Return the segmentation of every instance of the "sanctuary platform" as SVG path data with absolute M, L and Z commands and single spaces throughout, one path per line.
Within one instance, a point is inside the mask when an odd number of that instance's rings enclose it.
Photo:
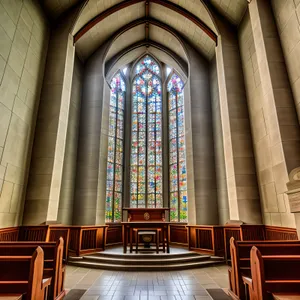
M 109 270 L 130 271 L 162 271 L 181 270 L 205 267 L 224 263 L 224 258 L 207 255 L 202 255 L 196 252 L 190 251 L 184 248 L 170 247 L 170 253 L 161 253 L 157 254 L 154 247 L 150 248 L 148 252 L 130 253 L 123 253 L 123 247 L 114 247 L 101 252 L 99 252 L 79 257 L 69 257 L 68 264 L 74 266 Z

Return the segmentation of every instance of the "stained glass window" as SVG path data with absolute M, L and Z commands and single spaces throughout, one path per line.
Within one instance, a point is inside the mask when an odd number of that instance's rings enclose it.
M 120 222 L 122 218 L 123 181 L 123 153 L 124 119 L 125 95 L 125 83 L 119 71 L 113 78 L 111 82 L 110 102 L 109 113 L 108 149 L 107 173 L 106 196 L 106 222 Z
M 170 186 L 170 221 L 181 222 L 187 222 L 187 211 L 188 207 L 187 190 L 187 178 L 185 154 L 184 118 L 184 106 L 183 83 L 179 76 L 174 72 L 167 84 L 168 94 L 169 127 L 169 173 L 170 178 L 169 182 Z
M 133 80 L 132 93 L 132 110 L 131 147 L 130 180 L 130 207 L 148 207 L 150 208 L 163 206 L 162 191 L 162 121 L 162 89 L 160 76 L 161 72 L 159 67 L 155 60 L 147 55 L 140 60 L 137 64 L 134 71 L 135 76 Z

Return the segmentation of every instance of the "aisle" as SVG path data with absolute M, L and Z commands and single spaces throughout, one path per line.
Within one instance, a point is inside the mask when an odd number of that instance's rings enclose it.
M 129 272 L 107 271 L 73 267 L 67 266 L 66 289 L 70 290 L 69 295 L 64 300 L 118 300 L 181 300 L 223 300 L 230 299 L 224 292 L 228 287 L 228 283 L 227 266 L 222 266 L 197 269 L 186 271 L 158 272 Z

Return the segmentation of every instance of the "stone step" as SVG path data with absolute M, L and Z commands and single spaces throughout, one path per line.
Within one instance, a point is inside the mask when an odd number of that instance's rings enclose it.
M 82 257 L 83 261 L 86 261 L 100 263 L 105 263 L 121 265 L 140 265 L 141 263 L 144 265 L 156 265 L 169 264 L 167 265 L 176 264 L 181 264 L 194 262 L 198 262 L 210 260 L 210 256 L 204 255 L 196 255 L 184 257 L 174 257 L 170 255 L 170 257 L 161 257 L 158 255 L 156 255 L 160 257 L 154 259 L 153 257 L 154 255 L 149 256 L 149 254 L 147 258 L 141 258 L 138 254 L 133 258 L 124 257 L 118 258 L 120 257 L 104 256 L 96 256 L 90 255 Z
M 178 258 L 196 256 L 194 255 L 202 256 L 202 255 L 196 252 L 175 253 L 162 253 L 156 254 L 154 249 L 152 249 L 152 253 L 144 254 L 140 252 L 137 255 L 135 252 L 131 253 L 127 252 L 126 254 L 122 253 L 111 253 L 104 251 L 106 252 L 98 252 L 91 254 L 92 257 L 98 256 L 96 257 L 115 258 L 119 258 L 136 259 L 137 257 L 140 259 L 152 259 L 154 260 L 159 259 L 157 260 L 172 258 Z M 89 256 L 90 256 L 90 255 L 86 255 Z
M 126 265 L 118 264 L 100 263 L 93 261 L 87 261 L 82 258 L 75 260 L 69 260 L 68 264 L 73 266 L 91 268 L 102 269 L 106 270 L 129 271 L 164 271 L 183 270 L 195 268 L 199 268 L 211 266 L 220 264 L 224 264 L 223 260 L 219 261 L 215 260 L 209 260 L 198 262 L 178 263 L 174 264 L 148 265 L 141 264 L 137 265 Z

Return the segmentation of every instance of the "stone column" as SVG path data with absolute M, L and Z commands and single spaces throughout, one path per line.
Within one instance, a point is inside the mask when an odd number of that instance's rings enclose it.
M 300 130 L 297 118 L 295 105 L 292 94 L 285 63 L 275 22 L 270 2 L 263 0 L 252 0 L 249 6 L 250 17 L 258 65 L 258 69 L 261 81 L 263 96 L 262 95 L 263 103 L 266 108 L 265 120 L 267 128 L 270 133 L 269 144 L 272 156 L 272 168 L 275 184 L 277 194 L 284 194 L 287 190 L 288 174 L 295 168 L 300 165 Z
M 103 208 L 105 204 L 105 192 L 101 194 L 101 198 L 99 192 L 99 188 L 103 191 L 105 184 L 99 187 L 100 158 L 100 143 L 106 144 L 106 151 L 104 144 L 102 150 L 107 152 L 107 134 L 105 139 L 101 140 L 102 126 L 104 89 L 103 58 L 106 47 L 103 44 L 88 60 L 85 65 L 82 102 L 81 103 L 80 127 L 79 132 L 79 139 L 77 159 L 76 187 L 73 211 L 73 225 L 93 225 L 101 223 L 103 224 L 104 220 Z M 106 155 L 103 151 L 101 154 L 102 158 Z M 107 164 L 101 158 L 101 164 Z M 103 203 L 98 205 L 98 199 Z
M 196 224 L 214 225 L 219 224 L 218 211 L 216 181 L 215 165 L 214 148 L 211 102 L 209 75 L 209 66 L 206 60 L 200 54 L 186 44 L 189 53 L 190 61 L 190 77 L 189 81 L 190 87 L 190 112 L 185 108 L 185 118 L 188 119 L 188 112 L 190 113 L 191 125 L 191 136 L 188 132 L 186 127 L 186 140 L 188 146 L 192 142 L 193 164 L 193 169 L 195 197 Z M 189 183 L 192 174 L 188 174 L 191 169 L 190 160 L 187 160 L 188 188 L 189 191 L 191 187 Z M 189 223 L 191 214 L 190 210 L 194 208 L 190 204 L 189 198 Z M 188 159 L 191 153 L 187 145 L 187 159 Z
M 50 38 L 44 79 L 36 127 L 28 185 L 24 210 L 23 224 L 38 224 L 48 221 L 57 221 L 63 167 L 70 101 L 75 49 L 73 45 L 73 37 L 70 33 L 73 22 L 79 11 L 79 7 L 69 13 L 69 15 L 58 21 L 55 28 L 53 28 Z
M 226 181 L 228 196 L 230 220 L 240 220 L 244 222 L 257 224 L 262 222 L 258 187 L 256 174 L 251 131 L 242 69 L 238 43 L 235 30 L 216 16 L 216 20 L 221 36 L 218 37 L 218 45 L 216 48 L 216 60 L 219 91 L 220 111 L 222 127 L 222 131 L 225 160 Z

